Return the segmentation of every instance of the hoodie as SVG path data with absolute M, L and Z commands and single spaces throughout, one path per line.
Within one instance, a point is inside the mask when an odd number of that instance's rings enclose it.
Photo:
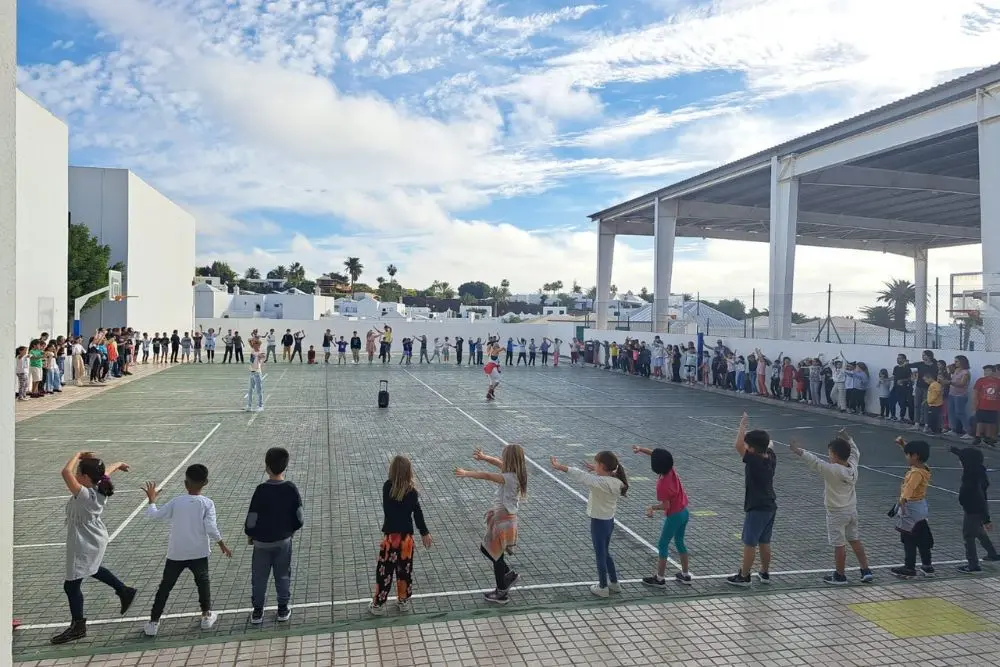
M 809 467 L 819 473 L 824 481 L 825 488 L 824 499 L 827 510 L 838 512 L 857 510 L 857 500 L 855 488 L 858 480 L 858 466 L 860 458 L 860 452 L 853 439 L 846 440 L 850 445 L 850 454 L 847 466 L 825 460 L 808 451 L 803 452 L 802 457 Z
M 959 496 L 959 501 L 965 513 L 984 516 L 984 523 L 990 523 L 987 491 L 989 483 L 986 469 L 983 463 L 983 454 L 979 449 L 972 447 L 961 449 L 957 447 L 951 447 L 950 451 L 960 458 L 963 468 Z

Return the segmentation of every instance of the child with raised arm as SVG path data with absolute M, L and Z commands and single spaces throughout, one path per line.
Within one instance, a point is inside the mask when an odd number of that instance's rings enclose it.
M 776 457 L 769 434 L 762 430 L 747 431 L 748 417 L 745 412 L 741 419 L 735 443 L 735 449 L 742 459 L 745 470 L 745 499 L 744 504 L 745 518 L 742 531 L 743 554 L 740 570 L 726 581 L 729 585 L 743 587 L 751 587 L 751 570 L 758 550 L 760 554 L 760 568 L 757 574 L 758 581 L 762 584 L 770 584 L 771 541 L 777 508 L 773 482 L 776 465 Z
M 669 558 L 669 547 L 672 540 L 675 544 L 682 570 L 675 575 L 675 581 L 689 586 L 692 582 L 692 576 L 689 571 L 689 557 L 684 538 L 689 519 L 688 500 L 680 479 L 676 472 L 672 455 L 668 450 L 660 448 L 652 449 L 637 446 L 633 446 L 633 452 L 650 456 L 651 469 L 658 477 L 656 488 L 657 503 L 647 508 L 647 517 L 653 518 L 657 512 L 662 511 L 664 516 L 658 547 L 659 559 L 655 576 L 643 578 L 642 584 L 654 588 L 662 588 L 666 587 L 665 574 Z
M 407 613 L 411 608 L 413 558 L 415 547 L 413 536 L 414 522 L 419 532 L 425 549 L 432 547 L 432 538 L 425 522 L 410 460 L 403 456 L 395 456 L 390 464 L 388 478 L 383 485 L 382 500 L 384 519 L 382 530 L 383 535 L 376 567 L 376 583 L 374 597 L 369 607 L 370 614 L 381 616 L 386 612 L 385 607 L 394 576 L 396 577 L 398 610 Z
M 596 557 L 598 576 L 598 583 L 589 588 L 595 596 L 607 598 L 611 593 L 619 593 L 621 589 L 613 559 L 610 553 L 610 544 L 615 522 L 615 514 L 619 497 L 625 497 L 629 486 L 624 468 L 620 463 L 616 455 L 609 451 L 601 451 L 596 454 L 593 463 L 585 463 L 588 472 L 561 464 L 555 456 L 550 457 L 550 462 L 553 469 L 566 473 L 575 481 L 587 487 L 589 491 L 587 506 L 587 513 L 591 520 L 591 535 Z
M 145 636 L 157 636 L 159 624 L 169 596 L 181 573 L 186 569 L 191 571 L 198 591 L 199 604 L 202 612 L 201 625 L 202 630 L 212 629 L 219 617 L 212 609 L 208 560 L 211 550 L 211 542 L 215 542 L 226 557 L 231 558 L 232 553 L 223 540 L 217 524 L 215 506 L 212 500 L 200 494 L 208 482 L 208 469 L 203 464 L 193 464 L 186 469 L 184 485 L 187 493 L 173 498 L 161 507 L 157 507 L 156 502 L 159 491 L 155 482 L 149 481 L 143 486 L 149 503 L 145 513 L 148 518 L 170 522 L 166 562 L 150 615 L 150 619 L 144 627 Z
M 247 404 L 246 411 L 254 411 L 259 412 L 263 410 L 262 369 L 262 363 L 264 363 L 265 359 L 261 352 L 261 340 L 254 334 L 250 339 L 249 343 L 251 348 L 249 364 L 250 363 L 249 387 L 247 395 Z M 255 392 L 257 396 L 257 405 L 255 409 L 253 405 Z
M 933 537 L 928 523 L 929 511 L 926 494 L 931 478 L 931 470 L 926 464 L 930 454 L 930 445 L 923 441 L 905 442 L 902 437 L 897 437 L 896 442 L 901 448 L 910 466 L 904 476 L 898 501 L 891 514 L 896 522 L 896 529 L 900 534 L 904 549 L 904 566 L 890 569 L 893 575 L 907 579 L 917 577 L 916 560 L 918 551 L 921 559 L 920 575 L 933 576 L 935 572 L 932 562 Z
M 982 450 L 975 447 L 969 447 L 962 449 L 953 446 L 949 450 L 960 459 L 963 469 L 959 494 L 959 502 L 964 512 L 962 530 L 966 553 L 967 563 L 958 567 L 958 571 L 964 574 L 973 574 L 982 571 L 978 554 L 977 540 L 987 552 L 986 561 L 1000 561 L 1000 556 L 986 532 L 992 528 L 987 491 L 989 483 Z
M 814 454 L 804 450 L 793 441 L 790 445 L 791 452 L 803 458 L 809 467 L 820 474 L 824 481 L 824 497 L 829 544 L 835 549 L 835 572 L 824 577 L 824 583 L 831 585 L 844 585 L 848 583 L 845 571 L 846 565 L 846 545 L 850 545 L 859 563 L 862 583 L 872 583 L 873 577 L 864 547 L 859 536 L 856 488 L 859 473 L 858 468 L 860 452 L 853 439 L 844 428 L 828 445 L 828 461 L 824 461 Z
M 518 579 L 518 574 L 506 565 L 505 556 L 513 553 L 517 540 L 518 528 L 517 523 L 520 500 L 527 494 L 527 466 L 521 445 L 509 444 L 502 449 L 501 457 L 488 456 L 480 449 L 476 449 L 473 455 L 474 460 L 485 462 L 499 469 L 500 473 L 473 471 L 456 468 L 455 473 L 457 477 L 485 480 L 498 485 L 493 504 L 485 516 L 487 528 L 480 550 L 493 564 L 496 587 L 494 591 L 485 594 L 486 602 L 505 606 L 509 601 L 509 590 Z

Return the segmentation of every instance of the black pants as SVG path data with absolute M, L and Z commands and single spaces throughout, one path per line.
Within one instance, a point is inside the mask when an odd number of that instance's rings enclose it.
M 790 387 L 786 387 L 784 388 L 783 389 L 783 396 L 785 400 L 790 400 L 792 391 Z
M 880 407 L 880 417 L 887 417 L 891 416 L 889 401 L 889 397 L 879 397 Z
M 508 366 L 513 364 L 513 352 L 509 350 L 506 352 L 505 361 L 505 365 L 509 365 Z
M 482 349 L 477 347 L 476 359 L 476 363 L 479 365 L 483 365 L 483 353 Z
M 535 366 L 536 364 L 536 353 L 534 352 L 530 352 L 529 354 L 528 365 Z
M 290 357 L 289 362 L 290 364 L 295 358 L 296 354 L 298 355 L 300 363 L 302 363 L 302 350 L 300 346 L 295 346 Z
M 505 579 L 511 570 L 505 561 L 505 557 L 502 553 L 498 559 L 494 560 L 486 550 L 480 547 L 481 553 L 489 559 L 493 564 L 495 580 L 497 590 L 502 592 L 506 590 L 505 583 Z
M 904 566 L 911 569 L 915 569 L 917 552 L 919 551 L 921 563 L 925 568 L 932 565 L 931 549 L 934 545 L 932 533 L 926 520 L 922 520 L 915 525 L 912 532 L 901 532 L 901 541 L 904 547 Z
M 208 348 L 210 349 L 206 349 L 206 355 L 209 362 L 210 363 L 214 363 L 215 349 L 213 348 Z
M 240 363 L 244 363 L 244 359 L 243 348 L 240 346 L 234 346 L 234 350 L 235 360 Z
M 224 352 L 224 357 L 221 363 L 231 363 L 233 355 L 233 346 L 226 346 Z
M 469 350 L 469 362 L 468 362 L 471 366 L 475 361 L 475 356 L 476 352 L 474 347 L 470 347 Z
M 456 363 L 461 366 L 462 360 L 462 349 L 459 345 L 455 347 L 456 355 Z
M 84 611 L 84 597 L 82 591 L 82 579 L 64 581 L 64 591 L 67 596 L 73 621 L 85 620 Z M 92 577 L 113 588 L 118 596 L 128 588 L 117 577 L 104 567 L 100 567 Z
M 983 546 L 989 557 L 995 557 L 997 552 L 984 527 L 984 516 L 980 514 L 971 514 L 965 513 L 963 519 L 963 524 L 962 528 L 968 564 L 970 568 L 975 569 L 980 567 L 977 546 L 977 541 Z
M 179 350 L 179 346 L 171 346 L 171 363 L 177 363 L 178 359 Z
M 780 379 L 776 377 L 772 377 L 770 383 L 770 390 L 772 396 L 777 397 L 780 395 Z
M 527 359 L 525 353 L 520 353 L 518 354 L 517 363 L 518 367 L 522 362 L 523 361 L 527 367 Z
M 548 358 L 549 354 L 548 351 L 542 351 L 541 353 L 542 365 L 548 365 Z
M 931 432 L 936 434 L 941 432 L 942 412 L 942 406 L 927 406 L 927 426 Z
M 165 563 L 162 578 L 156 593 L 150 617 L 153 622 L 159 621 L 164 611 L 168 598 L 180 575 L 185 569 L 189 569 L 192 573 L 197 587 L 200 607 L 203 613 L 211 610 L 211 599 L 208 558 L 179 561 L 167 559 Z
M 148 348 L 144 348 L 143 351 L 143 356 L 142 360 L 144 364 L 147 362 L 149 357 L 149 352 Z

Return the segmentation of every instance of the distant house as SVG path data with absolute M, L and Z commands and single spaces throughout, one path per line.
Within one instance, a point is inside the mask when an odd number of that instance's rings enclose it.
M 251 286 L 252 289 L 258 289 L 280 290 L 285 289 L 288 283 L 286 279 L 280 278 L 257 278 L 255 279 L 246 279 L 247 284 Z
M 340 294 L 345 294 L 350 292 L 350 283 L 339 279 L 332 278 L 328 275 L 324 275 L 316 278 L 315 283 L 321 295 L 330 296 Z

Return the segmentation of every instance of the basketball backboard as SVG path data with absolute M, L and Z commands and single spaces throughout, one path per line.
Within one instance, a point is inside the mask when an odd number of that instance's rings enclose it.
M 122 289 L 122 272 L 114 270 L 109 270 L 108 275 L 108 282 L 109 286 L 108 297 L 109 300 L 118 300 L 123 296 Z

